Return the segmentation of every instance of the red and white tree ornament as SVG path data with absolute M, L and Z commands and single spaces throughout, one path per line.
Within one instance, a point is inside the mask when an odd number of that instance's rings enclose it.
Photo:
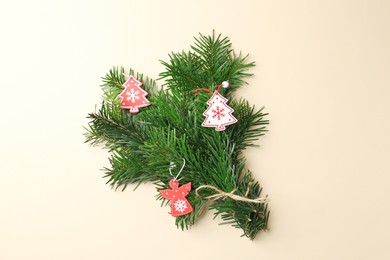
M 118 97 L 121 99 L 120 106 L 123 109 L 129 109 L 130 113 L 137 113 L 139 112 L 139 108 L 149 106 L 150 104 L 146 97 L 149 94 L 144 90 L 140 87 L 143 85 L 142 82 L 138 81 L 134 76 L 130 75 L 127 81 L 123 84 L 124 90 L 120 93 Z
M 226 81 L 219 85 L 217 90 L 213 94 L 213 96 L 206 102 L 209 106 L 203 114 L 206 118 L 202 124 L 202 126 L 207 127 L 215 127 L 215 131 L 221 131 L 225 130 L 225 126 L 236 123 L 237 119 L 231 114 L 235 111 L 226 104 L 228 100 L 219 94 L 218 90 L 221 86 L 227 88 L 230 84 Z
M 174 178 L 170 180 L 169 185 L 172 189 L 160 190 L 160 192 L 161 196 L 166 199 L 171 200 L 171 215 L 175 217 L 180 216 L 182 216 L 188 214 L 193 211 L 193 208 L 185 197 L 186 196 L 188 195 L 191 189 L 191 182 L 190 182 L 179 187 L 179 182 L 175 179 L 177 178 Z

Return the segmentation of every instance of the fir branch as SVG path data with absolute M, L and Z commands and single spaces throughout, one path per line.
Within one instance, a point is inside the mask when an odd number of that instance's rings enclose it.
M 254 66 L 254 62 L 247 62 L 248 55 L 244 56 L 241 53 L 237 55 L 232 51 L 230 40 L 226 37 L 222 39 L 221 35 L 215 36 L 214 31 L 212 36 L 205 36 L 201 34 L 198 38 L 194 37 L 196 43 L 191 46 L 192 52 L 171 53 L 169 56 L 169 62 L 161 61 L 167 70 L 161 73 L 159 78 L 165 80 L 164 86 L 171 88 L 182 88 L 186 91 L 202 88 L 207 88 L 213 91 L 217 85 L 226 80 L 230 80 L 231 86 L 226 92 L 226 95 L 229 96 L 239 87 L 246 83 L 243 78 L 253 75 L 246 71 Z
M 145 136 L 135 125 L 131 114 L 121 110 L 117 110 L 113 105 L 103 103 L 101 109 L 96 113 L 92 113 L 87 117 L 91 119 L 88 130 L 86 134 L 86 141 L 94 145 L 101 143 L 104 143 L 108 148 L 113 149 L 126 145 L 131 146 L 136 146 L 144 141 Z
M 158 190 L 167 189 L 169 180 L 173 177 L 168 170 L 170 161 L 179 164 L 185 159 L 186 166 L 179 178 L 181 183 L 191 182 L 194 190 L 203 185 L 212 185 L 225 192 L 235 191 L 237 195 L 251 199 L 260 197 L 262 190 L 249 171 L 244 171 L 245 163 L 242 152 L 246 147 L 255 145 L 254 142 L 265 133 L 268 122 L 265 118 L 268 114 L 256 109 L 243 99 L 236 100 L 233 95 L 234 91 L 246 83 L 244 79 L 252 74 L 247 72 L 255 63 L 247 61 L 248 56 L 234 53 L 229 38 L 214 33 L 210 36 L 201 35 L 197 37 L 189 52 L 171 53 L 167 62 L 161 61 L 165 68 L 164 72 L 160 73 L 160 79 L 165 80 L 163 89 L 158 90 L 155 81 L 130 69 L 128 74 L 135 75 L 148 93 L 151 106 L 143 108 L 139 114 L 133 115 L 124 110 L 120 109 L 118 95 L 123 89 L 122 85 L 125 81 L 125 69 L 121 67 L 113 67 L 103 79 L 103 103 L 98 112 L 89 114 L 90 123 L 87 128 L 86 141 L 92 144 L 103 143 L 112 153 L 110 160 L 111 168 L 105 168 L 105 176 L 112 187 L 125 189 L 128 184 L 154 183 Z M 193 207 L 193 212 L 175 219 L 176 225 L 182 229 L 188 229 L 196 222 L 206 209 L 215 210 L 215 215 L 221 217 L 224 224 L 230 224 L 243 230 L 245 236 L 253 239 L 260 230 L 266 230 L 268 221 L 269 212 L 266 204 L 249 203 L 226 198 L 212 202 L 210 208 L 208 198 L 213 191 L 203 190 L 200 197 L 191 192 L 187 197 Z M 234 115 L 239 121 L 221 132 L 201 126 L 209 97 L 206 92 L 195 94 L 191 91 L 200 88 L 206 88 L 213 92 L 218 84 L 225 80 L 230 80 L 230 87 L 220 92 L 229 99 L 230 106 L 235 110 Z M 166 206 L 167 202 L 158 194 L 157 199 L 162 200 L 162 204 Z
M 205 36 L 201 34 L 198 38 L 194 38 L 196 43 L 191 47 L 195 52 L 196 54 L 200 56 L 200 61 L 202 61 L 203 69 L 208 75 L 208 86 L 211 87 L 216 85 L 227 79 L 225 78 L 220 78 L 226 73 L 220 73 L 226 70 L 223 68 L 227 68 L 229 57 L 230 59 L 230 53 L 232 52 L 230 40 L 226 37 L 222 39 L 221 35 L 215 36 L 215 32 L 213 32 L 212 36 Z
M 240 123 L 231 125 L 232 130 L 228 132 L 230 134 L 230 138 L 236 145 L 237 153 L 241 153 L 246 147 L 251 146 L 255 146 L 254 142 L 261 136 L 267 132 L 266 125 L 269 125 L 269 120 L 264 119 L 269 113 L 263 113 L 264 107 L 257 111 L 255 111 L 255 106 L 250 106 L 248 102 L 242 99 L 238 101 L 234 100 L 231 103 L 232 107 L 234 107 L 235 111 L 234 115 Z
M 251 239 L 255 238 L 259 230 L 266 230 L 269 216 L 268 205 L 267 203 L 251 203 L 239 201 L 228 198 L 224 200 L 217 201 L 209 208 L 216 210 L 215 217 L 220 215 L 223 221 L 221 224 L 230 224 L 235 227 L 240 228 L 244 231 L 244 235 Z M 241 196 L 251 199 L 260 198 L 262 189 L 259 184 L 253 180 L 250 172 L 247 172 L 239 184 L 237 193 Z
M 248 83 L 242 79 L 253 75 L 253 74 L 247 72 L 250 68 L 255 66 L 255 62 L 247 62 L 249 55 L 243 56 L 241 52 L 240 52 L 238 56 L 233 52 L 231 53 L 233 53 L 229 60 L 229 72 L 228 72 L 226 77 L 229 81 L 230 82 L 230 86 L 226 91 L 226 96 L 228 97 L 241 86 Z
M 142 163 L 145 160 L 142 158 L 142 154 L 136 152 L 132 149 L 122 149 L 124 148 L 112 151 L 112 155 L 110 159 L 110 163 L 113 168 L 105 168 L 106 172 L 104 177 L 109 178 L 107 183 L 115 187 L 116 189 L 122 186 L 122 191 L 126 188 L 129 183 L 135 183 L 139 184 L 148 182 L 156 180 L 153 174 L 147 174 L 149 173 Z
M 160 80 L 164 79 L 165 81 L 162 87 L 167 87 L 167 89 L 178 89 L 184 92 L 188 92 L 193 89 L 200 87 L 208 87 L 205 84 L 205 75 L 203 75 L 200 60 L 198 56 L 193 53 L 189 52 L 188 53 L 184 52 L 178 53 L 171 53 L 169 56 L 170 59 L 169 62 L 161 61 L 160 60 L 161 64 L 165 66 L 166 71 L 159 74 Z

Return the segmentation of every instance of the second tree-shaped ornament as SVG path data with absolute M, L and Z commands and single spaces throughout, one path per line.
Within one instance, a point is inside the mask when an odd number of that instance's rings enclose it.
M 182 229 L 189 229 L 207 209 L 212 210 L 221 222 L 239 228 L 247 238 L 254 239 L 259 231 L 267 229 L 269 212 L 265 198 L 261 196 L 262 188 L 245 166 L 244 150 L 265 133 L 268 122 L 262 109 L 257 109 L 241 98 L 236 98 L 234 91 L 245 84 L 244 78 L 251 75 L 247 72 L 255 63 L 247 61 L 247 56 L 237 55 L 233 52 L 229 38 L 214 35 L 208 36 L 199 35 L 188 52 L 171 53 L 168 61 L 161 62 L 166 69 L 159 75 L 164 84 L 158 89 L 156 82 L 134 71 L 114 68 L 103 79 L 103 105 L 94 113 L 89 114 L 90 121 L 86 140 L 92 144 L 104 143 L 111 153 L 110 165 L 105 174 L 110 185 L 124 189 L 131 184 L 140 184 L 148 182 L 156 184 L 158 198 L 166 205 L 170 200 L 174 210 L 176 225 Z M 118 96 L 123 90 L 123 85 L 126 81 L 124 74 L 132 74 L 144 87 L 151 105 L 134 114 L 127 111 L 132 109 L 122 103 Z M 186 164 L 180 174 L 180 178 L 172 180 L 172 174 L 166 170 L 170 163 L 179 164 L 185 160 Z M 176 203 L 171 200 L 172 191 L 184 188 L 180 202 Z M 210 94 L 216 90 L 216 86 L 226 80 L 231 84 L 228 88 L 221 88 L 210 100 Z M 138 100 L 131 91 L 122 93 L 129 102 Z M 216 131 L 212 128 L 201 126 L 211 124 L 219 130 L 230 124 L 224 131 Z M 211 102 L 209 110 L 204 115 L 207 101 Z M 234 117 L 230 108 L 234 110 Z M 192 211 L 188 212 L 191 205 Z M 178 213 L 189 213 L 182 215 Z
M 219 94 L 218 90 L 216 90 L 211 98 L 206 102 L 209 106 L 203 114 L 206 118 L 202 124 L 202 126 L 209 127 L 215 127 L 216 131 L 221 131 L 225 130 L 225 126 L 237 122 L 237 119 L 231 114 L 235 111 L 226 104 L 227 100 L 226 98 Z M 224 82 L 218 86 L 224 85 L 229 86 L 228 82 Z

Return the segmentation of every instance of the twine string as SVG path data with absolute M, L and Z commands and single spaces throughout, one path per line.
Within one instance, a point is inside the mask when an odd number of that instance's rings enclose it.
M 207 93 L 212 94 L 212 91 L 210 89 L 206 88 L 197 88 L 199 89 L 192 90 L 192 93 L 197 94 L 202 91 L 209 92 Z
M 223 84 L 219 84 L 217 87 L 217 88 L 218 93 L 221 87 L 222 85 L 223 87 Z
M 233 194 L 237 191 L 237 188 L 233 190 L 230 192 L 225 192 L 211 185 L 202 185 L 195 190 L 196 195 L 199 196 L 199 190 L 204 189 L 210 189 L 216 191 L 216 193 L 212 195 L 205 197 L 205 198 L 211 200 L 209 201 L 214 201 L 227 198 L 228 197 L 234 200 L 239 201 L 254 203 L 267 203 L 268 201 L 267 197 L 260 197 L 253 199 L 251 199 L 237 195 Z M 249 187 L 245 195 L 246 197 L 249 192 Z
M 202 91 L 209 92 L 207 93 L 212 94 L 212 91 L 210 89 L 206 88 L 197 88 L 199 89 L 192 90 L 193 95 L 194 94 L 197 94 Z M 225 88 L 231 85 L 230 84 L 228 81 L 225 81 L 221 84 L 217 85 L 216 91 L 219 92 L 220 88 L 223 87 Z

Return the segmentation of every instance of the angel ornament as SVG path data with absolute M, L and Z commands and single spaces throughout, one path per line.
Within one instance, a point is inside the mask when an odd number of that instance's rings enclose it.
M 160 190 L 160 193 L 162 197 L 171 201 L 171 215 L 175 217 L 182 216 L 187 214 L 193 211 L 193 208 L 185 197 L 186 196 L 188 195 L 191 189 L 191 182 L 189 182 L 179 187 L 179 183 L 177 179 L 178 176 L 181 172 L 184 167 L 185 163 L 184 159 L 184 163 L 178 175 L 169 181 L 169 185 L 171 189 Z M 171 171 L 172 165 L 169 170 Z

